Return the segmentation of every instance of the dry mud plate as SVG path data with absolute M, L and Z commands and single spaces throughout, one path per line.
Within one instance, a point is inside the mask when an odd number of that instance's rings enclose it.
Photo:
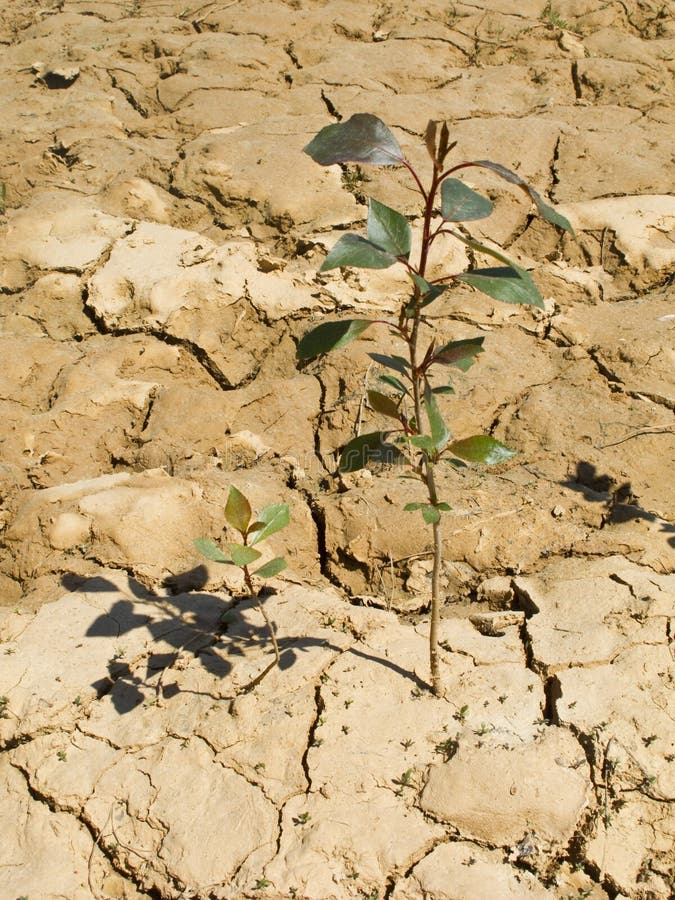
M 183 0 L 7 0 L 0 11 L 2 134 L 0 225 L 0 893 L 3 898 L 263 898 L 435 900 L 613 897 L 665 900 L 673 893 L 675 772 L 672 631 L 675 586 L 673 70 L 674 10 L 660 0 L 546 0 L 401 3 L 246 0 L 189 5 Z M 320 128 L 364 111 L 384 118 L 414 164 L 423 166 L 426 121 L 447 119 L 459 159 L 491 159 L 513 168 L 574 224 L 577 241 L 542 222 L 515 188 L 473 168 L 465 180 L 494 200 L 496 213 L 471 233 L 495 242 L 534 275 L 546 310 L 498 304 L 460 282 L 440 300 L 430 320 L 442 341 L 484 336 L 485 355 L 441 402 L 456 435 L 487 432 L 519 452 L 497 468 L 447 469 L 440 486 L 453 511 L 444 517 L 442 643 L 443 700 L 427 690 L 431 530 L 402 506 L 420 499 L 418 484 L 387 468 L 336 476 L 336 454 L 356 433 L 385 427 L 364 396 L 381 372 L 368 354 L 397 351 L 385 325 L 372 328 L 346 350 L 299 365 L 294 351 L 303 333 L 325 318 L 395 316 L 406 286 L 385 271 L 316 274 L 327 252 L 347 228 L 363 234 L 370 195 L 421 221 L 404 170 L 317 166 L 301 150 Z M 280 663 L 253 690 L 244 690 L 269 664 L 272 649 L 259 609 L 243 595 L 238 570 L 204 561 L 191 542 L 202 535 L 225 541 L 223 509 L 232 483 L 260 506 L 288 502 L 292 526 L 271 538 L 265 552 L 290 561 L 263 600 L 279 641 Z

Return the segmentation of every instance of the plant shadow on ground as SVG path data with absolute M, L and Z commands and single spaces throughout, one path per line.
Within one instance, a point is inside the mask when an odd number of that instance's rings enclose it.
M 648 511 L 641 507 L 633 492 L 630 480 L 619 484 L 609 473 L 601 473 L 594 464 L 582 460 L 577 462 L 575 475 L 562 483 L 563 486 L 574 491 L 583 493 L 587 500 L 603 504 L 606 510 L 603 525 L 617 525 L 641 519 L 659 524 L 660 531 L 669 535 L 666 540 L 670 547 L 675 547 L 675 525 Z
M 170 699 L 180 693 L 200 693 L 193 690 L 183 691 L 177 683 L 163 685 L 163 678 L 185 653 L 198 660 L 204 669 L 216 679 L 226 679 L 235 669 L 235 660 L 258 648 L 271 648 L 268 632 L 262 621 L 259 626 L 251 623 L 250 618 L 257 615 L 256 601 L 247 594 L 232 597 L 229 601 L 215 595 L 198 591 L 208 581 L 205 567 L 199 566 L 189 572 L 176 575 L 171 581 L 181 584 L 187 579 L 196 592 L 164 596 L 154 595 L 133 577 L 128 576 L 128 589 L 143 607 L 142 613 L 131 599 L 118 599 L 89 626 L 84 636 L 120 639 L 120 646 L 107 663 L 107 675 L 91 683 L 100 698 L 108 693 L 118 714 L 126 714 L 148 699 L 148 692 L 154 692 L 155 698 Z M 280 653 L 279 668 L 284 672 L 292 667 L 300 654 L 318 648 L 338 653 L 347 652 L 392 670 L 413 683 L 416 688 L 425 690 L 429 687 L 414 673 L 385 658 L 370 654 L 353 646 L 346 649 L 324 637 L 313 637 L 306 635 L 277 635 Z M 139 628 L 146 629 L 149 639 L 175 649 L 148 653 L 147 659 L 127 660 L 123 644 L 124 636 Z M 119 594 L 120 586 L 101 576 L 86 579 L 67 573 L 60 579 L 64 587 L 71 592 Z M 256 685 L 259 679 L 253 678 L 251 682 L 225 694 L 206 692 L 215 700 L 230 702 Z M 258 596 L 261 602 L 276 592 L 268 587 Z M 268 665 L 264 656 L 260 666 Z

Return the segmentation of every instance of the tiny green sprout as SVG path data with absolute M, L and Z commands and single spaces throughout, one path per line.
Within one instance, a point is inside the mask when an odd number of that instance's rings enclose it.
M 271 886 L 272 882 L 265 877 L 257 879 L 254 885 L 254 890 L 258 891 L 263 890 Z
M 434 328 L 438 318 L 429 315 L 430 306 L 440 297 L 452 299 L 451 286 L 461 282 L 499 301 L 544 309 L 544 302 L 529 272 L 498 249 L 470 235 L 466 224 L 485 219 L 494 211 L 492 201 L 472 188 L 458 176 L 470 168 L 485 169 L 524 191 L 541 218 L 574 236 L 572 225 L 518 174 L 491 160 L 482 159 L 448 165 L 445 161 L 456 145 L 446 122 L 429 121 L 423 138 L 431 163 L 430 179 L 425 184 L 386 125 L 373 114 L 358 113 L 347 120 L 324 127 L 303 150 L 320 166 L 393 166 L 403 167 L 412 178 L 414 190 L 420 197 L 421 240 L 416 251 L 408 216 L 370 197 L 365 238 L 349 232 L 342 235 L 323 261 L 320 272 L 347 268 L 384 269 L 399 265 L 409 282 L 409 294 L 402 300 L 398 314 L 385 319 L 352 318 L 324 322 L 306 332 L 297 345 L 297 359 L 304 362 L 342 347 L 362 335 L 372 324 L 388 325 L 391 351 L 369 354 L 380 370 L 378 389 L 367 390 L 368 407 L 388 423 L 385 428 L 357 435 L 342 448 L 338 468 L 343 473 L 354 473 L 371 463 L 406 466 L 427 495 L 420 501 L 406 504 L 405 511 L 418 511 L 432 530 L 433 548 L 429 650 L 431 691 L 438 697 L 444 694 L 440 673 L 439 632 L 442 597 L 440 580 L 443 556 L 442 519 L 452 508 L 438 495 L 437 472 L 442 465 L 450 470 L 470 464 L 495 465 L 509 460 L 515 452 L 485 432 L 455 440 L 446 422 L 441 404 L 455 391 L 447 376 L 465 373 L 483 352 L 484 335 L 439 343 Z M 433 278 L 430 273 L 433 245 L 440 237 L 448 237 L 465 247 L 470 258 L 485 260 L 478 267 Z M 439 382 L 437 369 L 447 373 Z
M 321 738 L 314 738 L 312 746 L 316 748 L 317 748 L 321 747 L 324 742 L 325 741 Z
M 414 770 L 411 768 L 409 768 L 400 775 L 398 779 L 394 779 L 394 783 L 399 785 L 402 787 L 406 787 L 411 786 Z
M 301 813 L 292 820 L 295 825 L 302 825 L 306 824 L 310 821 L 311 817 L 310 813 L 306 812 Z
M 494 730 L 494 726 L 492 726 L 484 722 L 482 722 L 479 728 L 474 731 L 474 734 L 481 736 L 485 735 Z
M 646 747 L 648 747 L 654 742 L 658 739 L 658 735 L 652 734 L 642 739 L 645 746 Z
M 349 706 L 353 704 L 354 701 L 353 698 L 351 698 L 346 700 L 345 699 L 344 704 L 345 708 L 349 708 Z
M 343 724 L 341 727 L 342 732 L 347 736 L 350 732 L 350 726 Z
M 469 709 L 468 705 L 465 704 L 458 710 L 453 714 L 453 718 L 457 721 L 463 724 L 466 720 L 468 715 Z
M 277 575 L 287 567 L 287 561 L 281 557 L 276 557 L 263 564 L 253 572 L 249 567 L 263 555 L 254 546 L 288 526 L 290 519 L 289 505 L 285 503 L 274 504 L 266 506 L 254 514 L 248 499 L 233 484 L 230 488 L 225 508 L 225 516 L 227 523 L 241 536 L 241 542 L 227 544 L 229 555 L 225 553 L 211 540 L 204 538 L 194 540 L 195 547 L 208 559 L 214 562 L 236 566 L 242 570 L 246 587 L 250 596 L 255 602 L 264 619 L 274 649 L 274 661 L 248 685 L 249 689 L 257 685 L 273 667 L 279 664 L 280 656 L 276 635 L 260 598 L 260 593 L 254 589 L 253 577 L 268 579 Z
M 265 770 L 266 766 L 265 762 L 259 762 L 254 765 L 254 771 L 258 774 L 260 774 Z
M 547 28 L 558 28 L 564 30 L 570 30 L 569 23 L 563 19 L 557 9 L 553 7 L 549 1 L 545 7 L 541 15 L 541 20 L 545 23 Z
M 78 707 L 82 705 L 82 699 L 80 695 L 78 695 L 73 699 L 73 704 Z
M 62 750 L 58 750 L 60 751 L 57 751 L 57 759 L 60 761 L 65 762 L 67 759 L 67 755 L 66 751 Z
M 126 654 L 126 650 L 121 646 L 119 647 L 115 647 L 113 651 L 113 655 L 112 659 L 115 661 L 125 658 Z
M 411 739 L 405 739 L 400 742 L 401 746 L 406 750 L 410 749 L 414 744 L 414 741 Z

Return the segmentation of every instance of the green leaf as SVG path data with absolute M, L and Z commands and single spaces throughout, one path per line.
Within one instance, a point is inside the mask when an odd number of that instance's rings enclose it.
M 479 269 L 457 276 L 458 280 L 466 282 L 489 296 L 506 303 L 531 305 L 540 308 L 545 308 L 538 290 L 529 276 L 525 279 L 518 270 L 509 266 Z
M 251 541 L 249 542 L 253 545 L 267 538 L 271 535 L 279 531 L 288 525 L 290 520 L 290 513 L 288 504 L 282 503 L 267 506 L 260 510 L 257 517 L 259 523 L 263 523 L 263 527 L 250 532 Z
M 428 505 L 423 506 L 421 510 L 424 521 L 428 524 L 434 524 L 440 521 L 441 515 L 438 509 L 429 503 Z
M 445 385 L 441 386 L 433 387 L 432 392 L 437 395 L 449 395 L 455 393 L 455 389 L 450 385 Z
M 315 161 L 324 166 L 348 162 L 362 163 L 376 165 L 393 165 L 401 163 L 404 158 L 400 146 L 386 125 L 378 118 L 370 114 L 355 114 L 345 122 L 325 126 L 303 150 Z
M 339 470 L 345 473 L 357 471 L 371 463 L 394 464 L 404 464 L 408 461 L 402 452 L 393 444 L 387 441 L 388 432 L 375 432 L 362 435 L 349 441 L 342 451 L 339 464 Z
M 264 564 L 252 574 L 262 578 L 270 578 L 275 576 L 285 569 L 286 569 L 288 564 L 284 558 L 280 557 L 277 557 Z
M 377 363 L 393 370 L 406 377 L 409 378 L 410 363 L 403 357 L 397 355 L 391 356 L 374 353 L 369 353 L 369 357 Z
M 411 300 L 406 309 L 406 314 L 410 317 L 413 315 L 416 307 L 423 308 L 430 304 L 448 289 L 448 285 L 432 285 L 423 278 L 415 273 L 410 273 L 410 276 L 417 287 L 419 291 L 419 300 L 415 301 L 415 299 Z
M 242 534 L 245 534 L 251 519 L 252 511 L 248 499 L 235 487 L 231 485 L 225 509 L 225 516 L 228 523 Z
M 232 555 L 232 562 L 237 566 L 241 568 L 248 565 L 253 562 L 261 556 L 260 552 L 251 547 L 232 543 L 227 545 Z
M 528 272 L 497 250 L 465 236 L 460 232 L 448 229 L 448 232 L 474 250 L 497 259 L 514 272 L 516 277 L 504 268 L 500 267 L 489 269 L 473 270 L 455 277 L 473 285 L 488 295 L 505 302 L 518 303 L 544 308 L 543 301 L 536 286 Z
M 212 561 L 227 564 L 232 564 L 232 559 L 226 556 L 214 542 L 209 539 L 202 538 L 192 541 L 197 550 L 208 559 Z
M 400 213 L 371 198 L 369 205 L 367 236 L 374 244 L 397 257 L 408 258 L 411 248 L 411 228 L 406 218 Z
M 400 414 L 397 402 L 390 397 L 377 391 L 369 390 L 367 393 L 369 404 L 374 411 L 394 419 L 400 422 Z
M 436 508 L 442 511 L 451 511 L 451 509 L 450 505 L 445 502 L 439 502 L 436 504 Z
M 476 338 L 467 339 L 456 341 L 452 341 L 439 348 L 434 354 L 433 361 L 465 371 L 474 363 L 475 359 L 483 350 L 484 337 L 478 337 Z
M 388 385 L 398 391 L 402 396 L 410 393 L 408 389 L 403 385 L 401 381 L 394 376 L 387 374 L 378 376 L 378 380 Z
M 449 431 L 442 416 L 433 392 L 429 382 L 425 382 L 424 403 L 431 430 L 431 436 L 435 451 L 441 451 L 445 446 L 450 436 Z
M 478 435 L 450 443 L 447 449 L 455 456 L 465 461 L 481 463 L 492 465 L 500 463 L 509 459 L 515 455 L 515 451 L 511 450 L 501 443 L 488 435 Z
M 298 345 L 296 353 L 298 359 L 308 359 L 343 346 L 362 334 L 372 323 L 371 320 L 356 319 L 328 322 L 324 323 L 313 329 L 303 336 Z
M 439 503 L 435 505 L 427 503 L 409 503 L 404 507 L 404 511 L 412 511 L 421 510 L 424 521 L 428 524 L 433 524 L 439 521 L 441 517 L 441 511 L 451 510 L 447 503 Z
M 436 448 L 433 439 L 427 435 L 419 435 L 414 435 L 409 438 L 410 443 L 414 446 L 430 454 L 434 452 Z
M 441 214 L 444 221 L 459 222 L 476 220 L 488 217 L 493 212 L 493 205 L 491 201 L 471 189 L 463 182 L 457 179 L 448 178 L 441 184 Z
M 388 268 L 397 261 L 396 256 L 389 253 L 371 241 L 352 233 L 344 234 L 330 251 L 319 270 L 323 272 L 345 266 L 378 269 Z
M 572 237 L 576 237 L 573 229 L 568 220 L 543 200 L 539 193 L 526 182 L 521 176 L 498 163 L 494 163 L 488 160 L 479 160 L 471 163 L 473 165 L 488 168 L 507 181 L 521 187 L 529 196 L 536 206 L 539 214 L 548 222 L 568 232 Z

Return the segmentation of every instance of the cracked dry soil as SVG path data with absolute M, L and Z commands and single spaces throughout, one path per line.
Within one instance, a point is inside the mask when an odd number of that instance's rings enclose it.
M 672 893 L 675 823 L 672 621 L 675 596 L 674 365 L 672 140 L 675 33 L 670 5 L 653 0 L 383 3 L 263 0 L 189 5 L 173 0 L 7 0 L 0 14 L 3 132 L 0 264 L 0 893 L 3 898 L 263 898 L 437 900 L 668 898 Z M 362 226 L 369 194 L 416 216 L 402 172 L 320 169 L 300 151 L 320 127 L 356 112 L 375 112 L 394 130 L 414 162 L 422 162 L 421 135 L 429 118 L 448 119 L 463 158 L 491 158 L 516 169 L 573 221 L 577 243 L 534 220 L 521 197 L 483 173 L 472 183 L 494 199 L 497 211 L 482 230 L 533 272 L 547 302 L 546 312 L 499 306 L 459 285 L 438 308 L 433 322 L 444 339 L 485 336 L 485 356 L 457 385 L 445 411 L 457 435 L 487 430 L 520 452 L 496 471 L 460 470 L 444 476 L 442 488 L 454 511 L 446 518 L 442 639 L 446 699 L 434 699 L 426 689 L 430 533 L 401 508 L 419 489 L 387 470 L 336 478 L 335 453 L 360 424 L 379 423 L 363 402 L 366 387 L 378 374 L 368 355 L 391 339 L 376 327 L 348 350 L 298 367 L 294 351 L 299 335 L 326 314 L 389 314 L 404 288 L 386 273 L 317 276 L 323 255 L 345 228 Z M 292 508 L 292 527 L 269 542 L 292 563 L 264 600 L 280 639 L 281 663 L 252 692 L 241 692 L 271 658 L 264 625 L 235 576 L 199 559 L 191 538 L 223 535 L 223 506 L 232 482 L 258 506 L 284 499 Z

